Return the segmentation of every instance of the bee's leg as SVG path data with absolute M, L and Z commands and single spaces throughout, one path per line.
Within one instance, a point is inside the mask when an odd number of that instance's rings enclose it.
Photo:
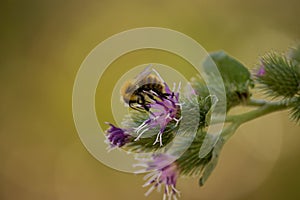
M 154 96 L 152 94 L 148 93 L 147 92 L 147 96 L 152 100 L 155 100 Z
M 143 96 L 141 95 L 137 95 L 137 99 L 135 100 L 130 100 L 129 103 L 129 107 L 140 112 L 145 112 L 143 104 L 144 103 Z
M 156 91 L 150 90 L 150 93 L 154 95 L 155 96 L 159 96 L 158 93 L 154 92 Z
M 150 107 L 149 107 L 146 105 L 141 106 L 148 112 L 150 112 Z
M 150 94 L 148 95 L 150 99 L 151 98 L 153 101 L 157 101 L 157 99 L 163 100 L 165 98 L 166 99 L 164 95 L 162 95 L 164 94 L 160 92 L 156 92 L 152 90 L 150 90 Z
M 149 91 L 143 90 L 143 94 L 144 92 L 147 96 L 148 97 L 152 100 L 156 100 L 155 99 L 153 95 L 152 91 L 151 89 L 149 93 Z M 145 100 L 145 102 L 147 102 L 152 103 L 150 102 Z
M 152 102 L 147 101 L 143 95 L 140 95 L 140 97 L 139 101 L 140 99 L 139 103 L 142 107 L 148 111 L 149 111 L 149 107 L 148 109 L 147 104 L 150 104 Z
M 141 108 L 137 107 L 136 104 L 138 105 L 140 105 L 136 103 L 138 102 L 133 101 L 129 101 L 129 107 L 137 111 L 142 112 L 146 112 Z
M 136 103 L 140 105 L 142 105 L 144 101 L 144 97 L 142 95 L 138 94 L 137 97 Z
M 142 95 L 138 95 L 136 102 L 139 106 L 140 106 L 139 111 L 146 112 L 150 112 L 150 107 L 146 104 L 148 103 L 152 103 L 150 102 L 145 100 L 145 97 Z

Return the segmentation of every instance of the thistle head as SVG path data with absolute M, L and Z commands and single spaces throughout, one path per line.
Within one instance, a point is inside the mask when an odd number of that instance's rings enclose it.
M 270 53 L 261 58 L 261 65 L 257 72 L 256 79 L 258 83 L 260 83 L 259 87 L 269 96 L 274 97 L 274 98 L 279 97 L 285 99 L 287 99 L 300 94 L 300 76 L 299 67 L 288 59 L 283 55 L 276 53 Z
M 147 197 L 153 190 L 158 189 L 159 192 L 163 186 L 164 192 L 163 199 L 177 199 L 178 196 L 180 196 L 180 192 L 176 189 L 176 185 L 177 179 L 179 175 L 179 170 L 177 165 L 176 162 L 172 162 L 176 159 L 173 156 L 165 154 L 156 154 L 158 155 L 153 155 L 152 160 L 145 162 L 140 165 L 145 167 L 145 171 L 151 171 L 143 178 L 148 181 L 142 186 L 144 187 L 151 186 L 145 194 Z
M 265 68 L 263 64 L 262 63 L 259 69 L 258 68 L 256 75 L 257 77 L 261 77 L 265 75 L 266 73 L 266 72 Z
M 107 123 L 110 127 L 106 130 L 107 134 L 106 139 L 107 143 L 109 143 L 111 148 L 117 147 L 121 147 L 125 145 L 128 141 L 129 142 L 131 135 L 129 135 L 125 129 L 122 129 L 117 127 L 112 124 L 107 122 L 106 125 Z
M 163 146 L 162 135 L 166 128 L 168 124 L 172 121 L 176 122 L 175 126 L 177 126 L 181 119 L 179 115 L 180 113 L 179 93 L 180 87 L 180 83 L 178 87 L 177 92 L 171 91 L 168 85 L 164 81 L 165 89 L 165 93 L 161 94 L 158 94 L 152 91 L 145 93 L 155 97 L 149 100 L 150 103 L 148 104 L 149 110 L 149 116 L 140 126 L 135 129 L 135 132 L 139 135 L 135 138 L 135 142 L 139 140 L 145 132 L 155 127 L 159 127 L 159 131 L 157 135 L 156 139 L 153 144 L 154 145 L 159 142 L 160 146 Z

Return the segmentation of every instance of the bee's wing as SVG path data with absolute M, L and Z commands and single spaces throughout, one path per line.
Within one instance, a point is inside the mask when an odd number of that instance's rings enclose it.
M 138 83 L 148 76 L 152 73 L 151 65 L 152 66 L 151 64 L 149 65 L 140 73 L 136 76 L 134 81 L 136 82 L 134 83 Z
M 139 86 L 142 81 L 146 79 L 146 77 L 148 77 L 152 72 L 151 66 L 152 66 L 151 64 L 149 65 L 140 73 L 134 78 L 132 84 L 136 86 Z

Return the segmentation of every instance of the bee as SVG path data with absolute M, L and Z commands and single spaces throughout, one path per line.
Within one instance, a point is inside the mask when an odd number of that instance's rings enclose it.
M 131 108 L 140 111 L 149 111 L 150 108 L 149 105 L 152 101 L 158 98 L 166 98 L 168 95 L 165 91 L 164 81 L 163 80 L 157 72 L 153 69 L 151 70 L 149 65 L 145 70 L 140 73 L 135 79 L 125 82 L 121 88 L 120 92 L 123 102 Z M 155 74 L 151 73 L 155 71 Z

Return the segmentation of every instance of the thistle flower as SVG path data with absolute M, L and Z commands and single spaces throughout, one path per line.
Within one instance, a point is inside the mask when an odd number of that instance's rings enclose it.
M 124 146 L 130 139 L 131 135 L 130 136 L 127 132 L 127 130 L 119 128 L 110 123 L 107 122 L 106 124 L 110 125 L 110 127 L 106 132 L 108 133 L 106 142 L 109 143 L 111 148 L 120 147 Z
M 138 135 L 135 140 L 135 141 L 139 140 L 144 133 L 150 129 L 155 127 L 158 126 L 160 127 L 159 133 L 157 135 L 155 142 L 152 144 L 155 145 L 158 141 L 160 144 L 160 146 L 163 146 L 162 139 L 162 135 L 168 124 L 169 123 L 174 120 L 176 122 L 175 127 L 177 126 L 181 119 L 181 117 L 177 118 L 180 112 L 180 108 L 181 104 L 179 102 L 179 97 L 180 83 L 177 90 L 178 91 L 174 92 L 172 92 L 167 84 L 164 81 L 164 84 L 166 92 L 162 95 L 157 94 L 151 90 L 150 95 L 157 97 L 150 100 L 152 101 L 148 104 L 150 114 L 148 119 L 145 120 L 140 126 L 135 129 L 135 132 L 139 134 Z M 174 87 L 173 91 L 175 90 L 175 85 L 174 83 Z
M 118 128 L 113 125 L 108 123 L 111 127 L 107 131 L 109 134 L 107 138 L 108 143 L 110 143 L 111 147 L 122 147 L 128 142 L 132 143 L 138 141 L 142 137 L 145 132 L 152 130 L 152 131 L 157 130 L 158 132 L 155 140 L 153 144 L 154 145 L 159 142 L 160 146 L 163 146 L 162 137 L 163 133 L 167 130 L 167 127 L 171 121 L 176 122 L 175 125 L 176 128 L 181 119 L 181 105 L 179 102 L 179 92 L 181 87 L 180 82 L 175 92 L 176 85 L 175 83 L 172 91 L 168 85 L 153 68 L 152 71 L 148 67 L 136 78 L 140 81 L 134 81 L 138 84 L 136 90 L 139 90 L 135 95 L 140 98 L 141 102 L 136 102 L 136 107 L 128 106 L 132 108 L 138 113 L 143 114 L 145 118 L 137 124 L 131 124 L 127 122 L 122 124 L 127 128 Z M 150 72 L 151 72 L 155 72 L 157 77 L 155 79 L 158 83 L 150 87 L 147 83 Z M 159 85 L 161 89 L 154 89 Z M 129 139 L 135 137 L 134 141 Z M 153 76 L 149 79 L 154 79 Z M 141 85 L 142 83 L 147 85 Z M 145 113 L 149 115 L 144 115 Z M 129 121 L 133 120 L 131 118 Z
M 256 74 L 256 76 L 260 77 L 265 75 L 266 71 L 264 65 L 261 65 Z
M 157 188 L 158 191 L 162 190 L 161 189 L 162 184 L 164 188 L 164 192 L 163 199 L 164 200 L 167 198 L 170 200 L 172 199 L 176 200 L 180 195 L 180 193 L 176 188 L 176 184 L 179 173 L 178 167 L 173 156 L 165 154 L 156 154 L 158 155 L 153 155 L 153 156 L 152 160 L 147 162 L 136 164 L 136 166 L 140 166 L 145 167 L 145 172 L 152 171 L 144 177 L 144 180 L 147 180 L 143 187 L 151 186 L 145 194 L 145 196 L 148 196 L 151 192 Z
M 276 53 L 270 53 L 261 58 L 261 62 L 263 67 L 260 67 L 256 79 L 260 85 L 258 86 L 269 96 L 275 98 L 280 98 L 287 99 L 300 94 L 300 74 L 298 70 L 299 66 L 296 65 L 286 58 L 284 55 Z

